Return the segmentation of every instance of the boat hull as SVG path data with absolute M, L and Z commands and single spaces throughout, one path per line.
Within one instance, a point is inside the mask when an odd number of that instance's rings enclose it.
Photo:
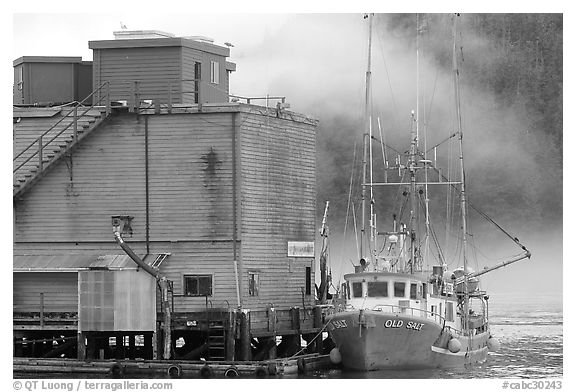
M 473 363 L 485 361 L 488 352 L 487 343 L 490 334 L 486 332 L 469 337 L 456 338 L 460 343 L 460 351 L 453 353 L 448 348 L 448 343 L 453 337 L 448 329 L 443 329 L 441 325 L 429 319 L 398 313 L 390 313 L 366 310 L 361 313 L 357 311 L 346 311 L 329 316 L 328 331 L 341 354 L 343 368 L 358 370 L 447 368 L 461 367 Z

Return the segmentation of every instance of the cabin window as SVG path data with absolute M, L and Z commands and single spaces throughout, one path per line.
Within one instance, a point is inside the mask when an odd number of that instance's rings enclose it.
M 388 282 L 368 282 L 367 286 L 368 292 L 368 294 L 367 292 L 368 297 L 388 297 Z
M 219 84 L 219 62 L 212 61 L 210 62 L 211 66 L 211 70 L 210 75 L 211 75 L 210 79 L 211 83 L 215 84 Z
M 404 282 L 394 282 L 394 296 L 397 297 L 404 297 L 405 295 L 405 291 L 406 283 Z
M 352 282 L 352 293 L 353 297 L 357 298 L 361 298 L 362 296 L 362 282 Z
M 258 296 L 259 290 L 259 273 L 255 272 L 249 272 L 249 282 L 248 286 L 249 290 L 249 296 Z
M 415 283 L 411 283 L 410 288 L 410 299 L 417 299 L 417 284 Z
M 184 296 L 212 296 L 212 287 L 213 287 L 211 275 L 185 275 L 184 278 Z
M 446 306 L 445 311 L 446 313 L 445 317 L 446 321 L 454 321 L 454 316 L 453 303 L 451 302 L 446 302 Z
M 306 295 L 310 295 L 312 294 L 311 281 L 311 267 L 306 267 L 305 288 L 305 293 Z

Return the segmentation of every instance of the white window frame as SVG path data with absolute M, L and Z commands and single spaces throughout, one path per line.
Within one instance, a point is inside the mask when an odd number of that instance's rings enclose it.
M 219 84 L 219 77 L 220 71 L 219 62 L 215 61 L 211 61 L 210 64 L 210 82 L 214 84 Z

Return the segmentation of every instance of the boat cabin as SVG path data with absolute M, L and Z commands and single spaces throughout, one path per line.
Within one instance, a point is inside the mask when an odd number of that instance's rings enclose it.
M 361 272 L 344 275 L 346 282 L 344 286 L 347 308 L 362 309 L 385 312 L 411 314 L 415 316 L 428 318 L 439 323 L 443 323 L 457 329 L 461 328 L 458 305 L 458 297 L 445 287 L 450 287 L 450 283 L 444 282 L 440 285 L 431 282 L 423 276 L 388 272 Z

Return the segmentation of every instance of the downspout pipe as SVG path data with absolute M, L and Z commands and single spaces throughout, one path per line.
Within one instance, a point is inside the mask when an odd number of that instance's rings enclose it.
M 115 239 L 118 244 L 131 259 L 141 268 L 158 280 L 162 279 L 159 274 L 159 271 L 155 269 L 143 261 L 140 257 L 136 255 L 133 251 L 125 242 L 121 236 L 120 232 L 115 231 L 114 233 Z

